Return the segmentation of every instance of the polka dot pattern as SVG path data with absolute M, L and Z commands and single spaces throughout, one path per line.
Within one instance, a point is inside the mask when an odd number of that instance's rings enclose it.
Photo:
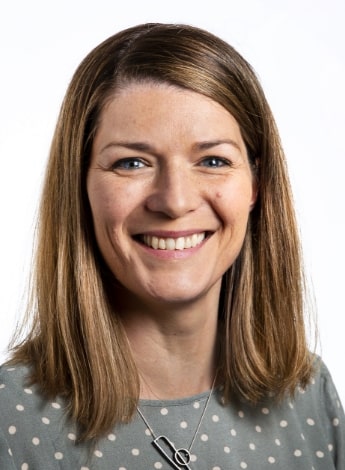
M 297 470 L 322 470 L 334 467 L 333 460 L 337 454 L 338 441 L 345 431 L 345 421 L 341 405 L 328 375 L 324 371 L 322 378 L 317 376 L 313 384 L 297 394 L 295 400 L 289 400 L 278 406 L 269 400 L 257 409 L 235 401 L 224 407 L 221 392 L 214 393 L 191 450 L 190 469 L 196 470 L 201 462 L 207 462 L 207 468 L 214 470 L 242 469 L 255 470 L 290 468 Z M 130 470 L 134 468 L 148 468 L 160 470 L 168 470 L 171 466 L 152 444 L 153 435 L 138 414 L 130 424 L 116 427 L 97 443 L 97 447 L 92 449 L 92 457 L 90 462 L 90 450 L 86 444 L 77 444 L 77 431 L 66 418 L 66 404 L 59 397 L 47 403 L 38 394 L 35 386 L 30 387 L 24 386 L 23 373 L 14 369 L 0 372 L 0 403 L 6 403 L 5 407 L 0 409 L 1 415 L 5 417 L 0 424 L 0 437 L 2 432 L 8 445 L 6 454 L 9 461 L 8 468 L 14 467 L 23 470 L 44 470 L 46 462 L 56 462 L 56 468 L 72 468 L 78 470 L 107 470 L 111 468 L 117 470 Z M 152 401 L 144 400 L 140 402 L 140 408 L 156 435 L 164 435 L 174 444 L 176 449 L 189 447 L 209 394 L 205 393 L 184 400 Z M 313 404 L 319 402 L 320 381 L 327 381 L 323 388 L 330 388 L 324 414 L 320 413 L 320 404 L 316 410 Z M 164 448 L 173 456 L 173 450 L 168 446 Z M 27 455 L 23 455 L 23 448 L 27 449 Z M 80 462 L 79 466 L 75 467 L 75 462 Z M 325 428 L 330 432 L 325 435 Z

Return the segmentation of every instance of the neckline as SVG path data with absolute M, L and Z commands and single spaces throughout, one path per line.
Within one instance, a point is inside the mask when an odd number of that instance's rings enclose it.
M 195 402 L 199 402 L 207 399 L 209 395 L 211 390 L 207 390 L 207 391 L 197 394 L 185 397 L 178 398 L 174 399 L 139 399 L 139 407 L 160 407 L 165 406 L 163 407 L 184 406 L 189 405 Z M 213 394 L 213 398 L 218 395 L 219 387 L 215 387 Z

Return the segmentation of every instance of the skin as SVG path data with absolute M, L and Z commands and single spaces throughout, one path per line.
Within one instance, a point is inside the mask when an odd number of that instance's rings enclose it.
M 216 348 L 218 302 L 222 276 L 235 260 L 243 243 L 249 214 L 256 200 L 257 189 L 239 127 L 232 115 L 217 103 L 202 95 L 165 84 L 132 84 L 113 96 L 101 113 L 99 126 L 93 143 L 90 167 L 87 178 L 87 188 L 93 219 L 96 238 L 103 257 L 120 285 L 113 288 L 116 308 L 122 318 L 142 381 L 142 398 L 174 398 L 200 392 L 210 387 L 213 379 Z M 168 238 L 179 239 L 178 246 L 194 234 L 203 234 L 205 239 L 195 246 L 183 249 L 155 249 L 148 245 L 154 236 L 164 245 Z

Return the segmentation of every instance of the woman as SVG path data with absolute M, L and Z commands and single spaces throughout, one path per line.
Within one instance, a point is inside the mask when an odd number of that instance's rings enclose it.
M 2 367 L 0 378 L 1 415 L 0 462 L 3 469 L 253 469 L 280 468 L 336 470 L 345 469 L 345 418 L 327 369 L 307 348 L 303 319 L 304 293 L 301 256 L 285 162 L 274 120 L 261 88 L 250 66 L 232 47 L 207 32 L 189 26 L 148 24 L 127 29 L 106 40 L 87 56 L 74 75 L 63 104 L 52 145 L 41 202 L 32 306 L 33 320 L 29 335 L 13 349 L 11 362 Z

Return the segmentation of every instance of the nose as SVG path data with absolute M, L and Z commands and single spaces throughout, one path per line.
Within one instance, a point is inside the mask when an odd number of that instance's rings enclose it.
M 161 169 L 154 182 L 151 193 L 146 200 L 146 207 L 153 212 L 159 212 L 167 216 L 172 219 L 175 219 L 183 216 L 189 212 L 196 210 L 201 201 L 201 197 L 197 182 L 191 173 L 192 170 L 184 168 L 180 165 L 176 164 L 167 168 Z

